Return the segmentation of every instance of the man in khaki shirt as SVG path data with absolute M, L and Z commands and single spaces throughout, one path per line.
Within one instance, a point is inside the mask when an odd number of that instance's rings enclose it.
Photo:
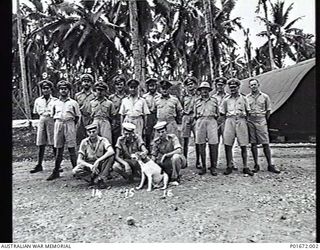
M 38 162 L 35 168 L 30 171 L 30 173 L 35 173 L 43 170 L 42 164 L 44 156 L 45 149 L 45 145 L 52 146 L 55 157 L 56 151 L 53 146 L 54 130 L 54 121 L 51 115 L 51 109 L 53 105 L 57 98 L 51 95 L 53 87 L 53 83 L 48 80 L 42 80 L 39 84 L 42 92 L 42 96 L 38 97 L 35 101 L 33 111 L 33 113 L 39 115 L 39 121 L 37 129 L 36 145 L 37 145 L 39 149 L 38 154 Z
M 81 91 L 75 94 L 75 99 L 78 103 L 80 108 L 81 115 L 81 119 L 79 123 L 79 125 L 77 129 L 77 143 L 80 143 L 82 139 L 86 138 L 86 131 L 85 127 L 91 123 L 91 116 L 90 101 L 91 101 L 95 98 L 94 94 L 92 90 L 92 86 L 94 81 L 94 78 L 89 74 L 84 74 L 80 76 L 80 81 L 82 89 Z
M 146 100 L 138 95 L 138 91 L 139 81 L 135 80 L 136 79 L 132 79 L 127 82 L 127 85 L 129 89 L 129 96 L 128 96 L 123 99 L 120 107 L 119 114 L 121 114 L 121 122 L 132 123 L 136 126 L 135 131 L 135 133 L 142 137 L 146 122 L 146 116 L 150 113 Z
M 81 116 L 80 109 L 78 103 L 74 100 L 69 97 L 69 95 L 71 88 L 71 84 L 64 80 L 58 82 L 57 86 L 60 95 L 59 99 L 54 102 L 51 113 L 55 122 L 54 127 L 54 146 L 57 150 L 54 169 L 51 175 L 47 179 L 48 181 L 53 180 L 60 177 L 60 167 L 63 157 L 64 146 L 66 145 L 68 149 L 73 169 L 76 165 L 76 160 L 77 160 L 75 148 L 76 146 L 76 126 Z
M 257 145 L 262 143 L 264 154 L 266 158 L 268 165 L 268 171 L 275 173 L 281 173 L 272 163 L 271 152 L 269 144 L 269 137 L 267 121 L 269 119 L 271 110 L 271 103 L 270 99 L 268 95 L 260 91 L 259 87 L 260 87 L 259 81 L 256 79 L 250 79 L 249 84 L 250 90 L 251 88 L 251 93 L 247 95 L 247 97 L 250 109 L 248 119 L 249 136 L 249 140 L 251 144 L 251 149 L 255 165 L 254 166 L 254 172 L 258 172 L 260 169 L 258 162 L 258 152 Z
M 110 95 L 108 99 L 112 102 L 114 107 L 115 113 L 113 117 L 112 118 L 112 144 L 115 145 L 115 144 L 120 135 L 121 137 L 121 116 L 119 113 L 120 108 L 122 100 L 126 95 L 125 90 L 125 85 L 126 81 L 124 77 L 120 75 L 118 75 L 113 78 L 113 82 L 115 87 L 115 93 Z
M 178 128 L 177 121 L 181 120 L 182 114 L 183 109 L 181 104 L 177 97 L 170 95 L 168 91 L 169 89 L 172 85 L 168 80 L 163 80 L 159 82 L 160 90 L 161 95 L 156 97 L 155 100 L 155 105 L 157 117 L 157 121 L 166 121 L 167 123 L 166 127 L 169 134 L 175 134 L 180 139 L 181 137 Z

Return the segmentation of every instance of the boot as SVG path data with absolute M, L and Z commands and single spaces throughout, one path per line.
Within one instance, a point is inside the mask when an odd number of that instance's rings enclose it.
M 43 171 L 43 167 L 40 165 L 36 165 L 36 167 L 34 169 L 30 170 L 30 172 L 31 174 L 36 173 L 42 171 Z
M 227 167 L 224 173 L 224 175 L 228 175 L 232 173 L 232 168 L 231 167 Z
M 215 167 L 213 167 L 209 168 L 209 169 L 212 176 L 217 176 L 218 175 Z
M 206 174 L 206 167 L 202 167 L 199 172 L 198 175 L 202 175 Z
M 47 181 L 49 181 L 59 178 L 60 176 L 59 170 L 54 170 L 51 175 L 47 178 Z
M 277 169 L 276 169 L 274 165 L 270 165 L 269 167 L 268 165 L 268 171 L 270 171 L 270 172 L 279 174 L 281 171 Z
M 257 163 L 256 165 L 255 163 L 253 172 L 256 173 L 260 171 L 260 167 Z
M 252 176 L 255 174 L 248 168 L 243 168 L 243 172 L 244 174 L 248 174 L 248 175 Z

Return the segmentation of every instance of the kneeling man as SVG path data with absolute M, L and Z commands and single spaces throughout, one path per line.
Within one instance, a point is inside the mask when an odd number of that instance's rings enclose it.
M 186 164 L 186 160 L 182 153 L 182 147 L 177 136 L 174 134 L 167 134 L 167 121 L 162 121 L 155 124 L 154 128 L 159 136 L 153 140 L 152 159 L 168 174 L 170 182 L 174 182 L 179 183 L 180 179 L 179 175 L 181 168 L 185 168 Z
M 119 137 L 115 146 L 115 162 L 113 166 L 113 170 L 118 173 L 123 177 L 131 183 L 135 177 L 141 177 L 141 168 L 137 160 L 132 159 L 132 155 L 138 152 L 142 152 L 146 155 L 148 152 L 145 146 L 145 144 L 140 135 L 135 133 L 136 127 L 135 125 L 131 123 L 126 122 L 122 124 L 123 131 L 121 136 Z
M 97 124 L 91 124 L 86 127 L 88 137 L 82 140 L 79 148 L 79 152 L 77 162 L 77 166 L 73 170 L 73 174 L 77 177 L 84 177 L 91 176 L 90 185 L 94 184 L 97 178 L 97 182 L 98 188 L 106 188 L 106 180 L 109 175 L 109 173 L 114 162 L 114 151 L 110 143 L 106 138 L 98 136 L 98 131 Z

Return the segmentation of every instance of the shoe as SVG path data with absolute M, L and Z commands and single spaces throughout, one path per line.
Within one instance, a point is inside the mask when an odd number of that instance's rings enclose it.
M 183 168 L 182 166 L 181 169 L 186 169 L 188 166 L 187 162 L 185 166 L 184 164 Z
M 269 167 L 268 165 L 268 171 L 279 174 L 281 171 L 277 169 L 276 169 L 274 165 L 270 165 Z
M 212 167 L 210 168 L 209 169 L 209 170 L 212 176 L 217 176 L 218 175 L 216 170 L 217 169 Z
M 60 170 L 58 171 L 62 173 L 64 170 L 62 169 L 58 169 Z
M 248 174 L 248 175 L 252 176 L 255 174 L 248 168 L 243 168 L 243 172 L 244 174 Z
M 201 168 L 198 174 L 198 175 L 202 175 L 206 174 L 206 168 Z
M 36 167 L 30 171 L 31 174 L 36 173 L 42 171 L 43 171 L 43 167 L 40 165 L 36 165 Z
M 233 162 L 232 165 L 232 170 L 238 171 L 238 167 L 236 165 L 235 166 Z
M 196 169 L 202 169 L 202 166 L 199 164 L 197 164 L 196 167 Z
M 228 175 L 232 173 L 232 168 L 231 167 L 227 167 L 224 173 L 224 175 Z
M 106 189 L 108 187 L 106 183 L 101 179 L 99 180 L 98 181 L 97 185 L 98 189 Z
M 46 179 L 48 181 L 56 179 L 60 177 L 60 175 L 58 171 L 53 171 L 51 175 Z
M 253 172 L 255 173 L 259 172 L 260 168 L 260 167 L 257 163 L 255 166 L 254 164 L 254 168 Z

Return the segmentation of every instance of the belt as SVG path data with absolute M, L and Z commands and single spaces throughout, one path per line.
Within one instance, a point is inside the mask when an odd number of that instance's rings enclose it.
M 143 116 L 141 115 L 137 116 L 133 116 L 127 115 L 126 117 L 133 119 L 138 119 Z
M 265 114 L 249 114 L 249 117 L 265 117 Z
M 40 117 L 46 117 L 44 118 L 50 117 L 50 114 L 41 114 Z
M 217 118 L 214 116 L 200 116 L 197 118 L 203 118 L 201 117 L 208 118 Z
M 107 120 L 111 118 L 107 117 L 95 116 L 97 117 L 93 117 L 93 119 L 103 120 Z
M 58 118 L 54 119 L 56 120 L 63 123 L 72 122 L 70 121 L 74 122 L 74 119 L 69 119 L 65 120 L 63 119 Z
M 176 118 L 174 117 L 170 117 L 166 118 L 160 118 L 157 120 L 162 121 L 169 121 L 167 122 L 172 121 L 176 121 Z
M 244 115 L 227 115 L 226 118 L 246 118 L 246 116 Z

